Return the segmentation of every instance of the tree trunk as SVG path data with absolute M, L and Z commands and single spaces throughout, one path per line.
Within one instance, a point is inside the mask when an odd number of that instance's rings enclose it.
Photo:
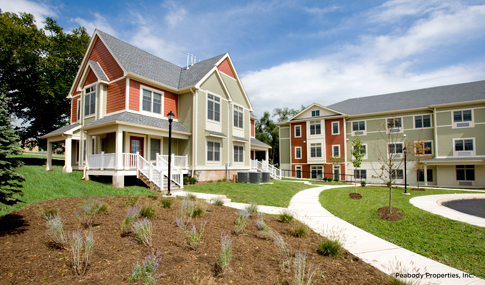
M 389 189 L 390 190 L 389 197 L 389 213 L 393 212 L 392 211 L 392 184 L 390 184 Z

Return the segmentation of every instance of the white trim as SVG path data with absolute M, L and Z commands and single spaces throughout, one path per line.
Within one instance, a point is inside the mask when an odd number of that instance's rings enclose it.
M 389 117 L 385 118 L 385 123 L 386 131 L 390 131 L 392 133 L 403 133 L 404 127 L 404 121 L 402 116 L 400 117 Z M 401 125 L 400 127 L 394 127 L 391 129 L 387 128 L 389 127 L 388 122 L 389 119 L 393 119 L 393 121 L 394 123 L 396 119 L 400 119 Z M 399 131 L 394 131 L 397 130 Z
M 164 118 L 167 119 L 166 115 L 164 113 L 164 99 L 165 101 L 164 91 L 158 90 L 151 87 L 140 84 L 140 88 L 139 93 L 140 91 L 139 108 L 139 113 L 146 115 L 150 115 L 154 117 Z M 159 114 L 152 111 L 147 111 L 143 110 L 143 89 L 145 89 L 148 91 L 152 92 L 150 109 L 152 109 L 153 101 L 153 92 L 156 93 L 161 94 L 161 113 Z
M 129 110 L 129 103 L 130 91 L 129 93 L 130 89 L 130 79 L 128 78 L 126 78 L 125 97 L 125 110 Z
M 332 121 L 331 124 L 331 134 L 334 135 L 340 135 L 340 121 Z M 337 128 L 338 132 L 336 133 L 334 133 L 334 124 L 337 123 Z
M 91 84 L 84 87 L 83 86 L 82 92 L 84 101 L 83 99 L 82 101 L 84 102 L 83 106 L 84 108 L 85 107 L 86 97 L 86 89 L 90 88 L 94 86 L 96 87 L 94 92 L 95 100 L 94 112 L 93 114 L 85 115 L 85 109 L 83 108 L 82 112 L 83 114 L 83 121 L 87 118 L 95 117 L 97 112 L 98 104 L 97 102 L 98 98 L 98 90 L 99 90 L 98 86 L 98 82 L 95 82 Z M 93 94 L 91 91 L 89 94 Z
M 302 136 L 302 125 L 294 125 L 294 138 L 301 138 Z M 300 135 L 298 136 L 297 137 L 296 132 L 297 134 L 296 129 L 298 126 L 300 129 Z
M 300 146 L 298 146 L 294 148 L 294 155 L 295 159 L 302 159 L 302 147 Z M 297 156 L 297 149 L 301 150 L 300 151 L 300 157 Z
M 215 139 L 207 139 L 206 137 L 205 148 L 205 159 L 206 165 L 222 165 L 222 150 L 223 152 L 222 138 L 221 140 Z M 216 160 L 208 160 L 208 142 L 217 143 L 219 144 L 219 160 L 215 161 Z M 213 150 L 213 154 L 215 153 Z
M 393 159 L 401 159 L 403 158 L 404 148 L 404 142 L 394 142 L 392 143 L 387 143 L 387 148 L 386 153 L 387 151 L 387 155 L 388 159 L 391 155 L 391 153 L 389 151 L 389 147 L 390 145 L 394 145 L 401 144 L 402 145 L 401 150 L 402 148 L 402 152 L 394 152 L 393 155 Z M 396 150 L 396 145 L 395 148 L 394 146 L 395 150 Z
M 237 81 L 237 80 L 229 75 L 225 74 L 227 73 L 221 72 L 220 71 L 221 74 L 226 76 L 227 77 L 232 80 Z
M 300 115 L 308 110 L 313 107 L 316 106 L 328 111 L 333 112 L 337 114 L 343 115 L 347 115 L 346 114 L 339 112 L 324 106 L 316 103 L 314 103 L 309 106 L 294 116 L 288 119 L 287 122 L 289 122 L 296 118 Z
M 76 122 L 81 122 L 81 116 L 82 111 L 81 106 L 82 102 L 81 97 L 77 99 L 77 103 L 76 118 Z
M 232 161 L 234 166 L 240 165 L 244 165 L 245 161 L 245 159 L 244 157 L 246 152 L 245 149 L 245 145 L 244 143 L 236 142 L 237 143 L 233 143 L 232 150 Z M 237 161 L 237 163 L 234 159 L 235 152 L 234 151 L 234 147 L 238 147 L 238 153 L 239 151 L 239 147 L 242 147 L 243 155 L 243 161 Z M 239 152 L 238 155 L 239 157 Z
M 324 147 L 322 142 L 309 142 L 307 143 L 309 146 L 309 155 L 307 155 L 307 160 L 313 160 L 324 159 L 324 150 L 323 152 Z M 321 156 L 317 156 L 313 157 L 311 155 L 311 149 L 313 144 L 319 144 L 321 149 Z M 315 155 L 317 155 L 317 149 L 315 149 Z M 317 147 L 319 146 L 314 146 Z
M 324 127 L 324 121 L 322 120 L 313 120 L 311 121 L 307 121 L 307 138 L 311 138 L 324 137 L 325 128 Z M 320 124 L 320 134 L 317 134 L 316 131 L 316 127 L 318 121 Z M 311 134 L 311 126 L 313 122 L 315 125 L 315 134 Z
M 278 140 L 288 139 L 292 139 L 290 138 L 281 138 Z M 253 138 L 254 138 L 254 137 L 253 136 Z
M 216 68 L 219 65 L 227 58 L 231 68 L 237 80 L 237 82 L 240 87 L 249 107 L 251 112 L 255 111 L 254 110 L 248 96 L 242 83 L 240 79 L 236 69 L 228 52 L 226 55 L 216 64 Z M 231 100 L 232 102 L 232 97 Z
M 452 141 L 453 153 L 453 157 L 466 157 L 475 156 L 476 154 L 476 144 L 474 136 L 473 138 L 453 138 Z M 464 150 L 462 151 L 456 151 L 456 144 L 455 146 L 457 140 L 462 140 L 463 142 L 463 148 L 465 148 L 465 140 L 472 140 L 473 144 L 473 150 L 471 151 Z
M 332 153 L 331 157 L 336 157 L 340 158 L 341 156 L 340 148 L 340 144 L 336 144 L 338 145 L 332 145 L 332 151 L 331 155 Z M 334 147 L 338 147 L 338 156 L 335 156 L 334 153 Z
M 349 133 L 353 136 L 363 136 L 367 135 L 367 120 L 354 120 L 356 121 L 348 121 L 351 125 L 351 133 Z M 354 131 L 353 128 L 353 124 L 354 122 L 358 123 L 358 127 L 359 126 L 361 125 L 359 123 L 362 121 L 364 122 L 364 129 L 362 130 L 358 129 L 360 130 Z M 360 133 L 361 132 L 363 133 Z M 357 134 L 358 133 L 360 134 Z
M 433 128 L 432 115 L 433 114 L 427 114 L 425 115 L 414 115 L 412 116 L 413 120 L 413 128 L 411 129 L 417 129 L 419 130 L 424 129 L 428 129 Z M 422 117 L 422 121 L 423 127 L 419 128 L 416 127 L 416 117 L 419 117 L 417 116 Z M 424 116 L 430 116 L 430 126 L 428 127 L 424 127 Z
M 317 171 L 316 168 L 321 168 L 322 174 L 322 179 L 324 175 L 324 165 L 311 165 L 310 168 L 310 179 L 316 179 L 318 178 L 318 174 L 316 177 L 313 177 L 313 170 Z
M 208 122 L 221 125 L 222 115 L 222 105 L 220 100 L 219 103 L 219 121 L 213 119 L 209 119 L 208 116 L 208 100 L 209 100 L 208 96 L 211 95 L 217 97 L 221 99 L 223 97 L 220 95 L 218 95 L 212 92 L 210 93 L 206 92 L 205 101 L 205 118 L 206 122 Z M 216 101 L 211 99 L 214 103 L 214 104 L 218 103 Z M 214 108 L 214 118 L 215 116 L 215 106 Z
M 231 104 L 232 108 L 232 118 L 233 122 L 232 123 L 232 127 L 237 129 L 238 130 L 244 130 L 244 112 L 245 108 L 242 106 L 236 103 L 232 102 Z M 234 107 L 235 106 L 236 106 L 242 109 L 242 111 L 237 110 L 238 112 L 242 114 L 243 118 L 242 123 L 243 121 L 243 126 L 242 128 L 238 126 L 234 126 L 234 112 L 236 111 Z
M 453 129 L 470 128 L 474 127 L 474 109 L 468 108 L 464 109 L 455 109 L 450 111 L 452 126 Z M 469 121 L 463 122 L 465 121 L 459 122 L 455 122 L 454 119 L 454 112 L 458 112 L 459 110 L 462 114 L 462 118 L 463 116 L 463 111 L 471 111 L 471 121 Z M 467 126 L 463 126 L 459 127 L 456 125 L 461 124 L 466 124 L 466 123 L 470 124 Z
M 301 174 L 303 174 L 302 165 L 295 165 L 295 177 L 298 178 L 302 178 L 303 175 Z M 297 177 L 297 168 L 299 168 L 300 172 L 300 177 Z

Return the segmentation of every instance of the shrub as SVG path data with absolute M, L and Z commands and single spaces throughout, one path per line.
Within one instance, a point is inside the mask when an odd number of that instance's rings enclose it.
M 125 235 L 126 235 L 131 228 L 133 223 L 138 216 L 140 212 L 141 208 L 138 206 L 128 206 L 127 213 L 127 214 L 124 219 L 121 226 L 122 233 L 120 234 Z
M 337 177 L 336 177 L 332 180 L 335 182 L 339 182 L 339 178 Z
M 284 223 L 291 223 L 294 219 L 293 215 L 288 209 L 284 209 L 278 216 L 278 221 Z
M 326 178 L 325 176 L 323 179 L 324 182 L 327 182 L 328 180 L 327 176 Z
M 141 243 L 142 242 L 145 246 L 149 247 L 152 247 L 152 241 L 153 229 L 152 224 L 148 218 L 140 218 L 135 222 L 133 223 L 132 228 L 133 231 Z
M 159 258 L 161 252 L 157 251 L 157 254 L 152 253 L 145 258 L 141 265 L 137 261 L 137 265 L 134 265 L 132 274 L 129 279 L 130 283 L 138 280 L 142 280 L 145 284 L 149 284 L 156 281 L 157 279 L 161 277 L 164 273 L 159 274 L 155 274 L 156 271 L 160 264 L 161 258 Z
M 172 203 L 173 205 L 173 200 L 170 198 L 164 198 L 160 200 L 160 204 L 161 204 L 163 208 L 171 208 Z
M 222 231 L 221 236 L 221 241 L 220 239 L 221 247 L 221 252 L 219 255 L 219 257 L 216 262 L 219 268 L 220 272 L 222 275 L 225 271 L 229 269 L 229 267 L 232 257 L 232 242 L 229 236 L 229 234 L 225 235 Z
M 59 210 L 57 209 L 49 209 L 45 210 L 41 207 L 38 208 L 38 209 L 40 213 L 42 218 L 43 218 L 46 222 L 50 215 L 51 216 L 55 216 L 59 214 Z
M 66 239 L 62 221 L 60 216 L 56 214 L 54 215 L 45 216 L 44 218 L 46 222 L 48 229 L 47 235 L 49 236 L 54 243 L 56 247 L 61 248 L 65 247 L 66 243 Z
M 283 238 L 278 232 L 272 230 L 271 234 L 275 246 L 281 262 L 280 268 L 284 271 L 285 269 L 290 267 L 291 259 L 291 247 L 287 244 L 285 242 Z
M 219 196 L 211 200 L 212 204 L 216 206 L 223 206 L 224 204 L 223 197 Z
M 246 210 L 240 210 L 238 213 L 238 215 L 235 221 L 235 233 L 238 235 L 243 231 L 245 227 L 250 216 L 250 213 Z
M 74 213 L 75 217 L 82 223 L 80 224 L 86 228 L 87 228 L 91 227 L 94 221 L 95 216 L 99 213 L 102 212 L 106 212 L 107 210 L 107 206 L 102 202 L 96 199 L 89 199 L 84 201 L 81 207 L 82 207 L 82 215 L 80 215 L 76 210 Z
M 188 193 L 186 196 L 187 199 L 192 201 L 196 201 L 197 197 L 196 195 L 192 193 Z
M 222 182 L 226 182 L 227 180 L 228 179 L 224 178 L 223 177 Z
M 366 186 L 366 181 L 361 181 L 361 186 L 364 187 Z
M 74 271 L 76 275 L 84 275 L 89 263 L 89 260 L 92 254 L 94 243 L 93 233 L 91 229 L 85 233 L 84 238 L 80 229 L 72 232 L 69 239 L 69 243 L 71 248 L 71 256 L 72 264 Z M 83 246 L 84 244 L 84 253 L 82 253 Z
M 222 181 L 222 179 L 220 179 L 216 182 L 219 183 L 223 182 Z
M 342 247 L 339 241 L 335 240 L 330 240 L 326 238 L 322 238 L 319 243 L 318 246 L 317 252 L 322 255 L 327 256 L 338 256 L 340 255 L 342 251 Z
M 268 235 L 271 229 L 271 228 L 265 224 L 264 219 L 264 214 L 262 213 L 258 213 L 258 217 L 256 221 L 256 228 L 260 231 L 264 231 L 262 232 Z
M 208 180 L 207 183 L 213 183 L 213 180 Z
M 197 179 L 195 177 L 191 177 L 189 180 L 190 185 L 191 184 L 193 184 L 197 183 Z
M 307 226 L 303 223 L 298 221 L 293 227 L 292 230 L 292 234 L 296 237 L 303 237 L 307 235 L 308 231 Z
M 158 200 L 159 196 L 160 195 L 150 195 L 147 197 L 153 200 Z
M 198 232 L 195 226 L 196 225 L 192 225 L 190 232 L 187 232 L 186 230 L 187 237 L 188 235 L 187 242 L 188 246 L 195 250 L 198 245 L 199 244 L 207 223 L 207 221 L 203 221 L 205 222 L 201 222 L 201 225 Z
M 249 205 L 244 208 L 251 214 L 254 213 L 256 213 L 258 212 L 258 207 L 256 203 L 250 203 Z
M 135 206 L 135 205 L 137 202 L 139 198 L 140 197 L 131 197 L 129 198 L 128 198 L 125 204 L 127 206 Z
M 293 262 L 294 274 L 294 278 L 293 283 L 297 285 L 310 284 L 312 284 L 312 278 L 317 275 L 316 272 L 318 271 L 318 267 L 314 267 L 311 263 L 308 265 L 308 269 L 306 269 L 307 257 L 307 253 L 297 252 L 295 255 L 294 264 Z
M 194 218 L 202 218 L 204 214 L 205 211 L 203 207 L 197 203 L 196 203 L 195 207 L 192 213 L 191 212 L 191 217 Z
M 185 185 L 189 184 L 189 177 L 185 176 L 183 178 L 183 184 Z
M 153 219 L 155 216 L 155 208 L 149 205 L 144 205 L 146 206 L 143 206 L 139 213 L 139 216 L 142 217 L 150 219 Z

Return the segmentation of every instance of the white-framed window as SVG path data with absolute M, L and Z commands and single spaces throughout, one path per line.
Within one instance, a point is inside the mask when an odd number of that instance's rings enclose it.
M 209 120 L 220 122 L 220 105 L 221 99 L 217 96 L 208 93 L 207 98 L 207 115 Z
M 402 129 L 402 118 L 398 117 L 396 118 L 387 118 L 387 129 L 391 132 L 400 132 Z
M 418 142 L 415 142 L 415 154 L 420 155 L 432 155 L 433 153 L 433 146 L 432 141 L 422 141 L 424 142 L 420 142 L 421 146 L 418 146 Z
M 395 180 L 396 179 L 403 179 L 404 175 L 404 173 L 402 169 L 395 169 L 397 170 L 392 170 L 391 179 Z
M 431 127 L 431 115 L 420 115 L 418 116 L 414 116 L 414 126 L 416 129 L 427 128 Z
M 295 147 L 295 159 L 301 159 L 302 157 L 302 147 Z
M 310 147 L 310 151 L 312 159 L 313 158 L 321 158 L 322 156 L 322 144 L 320 143 L 312 143 Z
M 433 182 L 433 169 L 428 169 L 430 168 L 426 169 L 427 182 Z M 417 181 L 422 182 L 424 182 L 424 171 L 425 170 L 421 169 L 417 171 Z
M 234 127 L 243 128 L 243 108 L 239 106 L 235 105 L 233 105 L 234 107 Z
M 474 181 L 475 179 L 475 169 L 474 165 L 456 165 L 456 179 L 459 181 Z
M 332 122 L 332 135 L 339 135 L 340 133 L 339 121 L 334 121 L 336 122 Z
M 475 153 L 474 142 L 474 138 L 466 138 L 462 139 L 453 139 L 454 151 L 454 156 L 473 156 Z
M 84 114 L 85 117 L 90 116 L 95 114 L 96 106 L 96 84 L 92 86 L 85 89 Z
M 323 166 L 311 166 L 311 178 L 314 179 L 321 179 L 323 176 Z
M 295 177 L 298 178 L 302 178 L 302 166 L 298 165 L 300 166 L 295 166 Z
M 367 174 L 365 169 L 355 169 L 354 172 L 354 178 L 357 179 L 366 179 L 367 177 L 366 173 Z
M 142 100 L 141 105 L 142 103 L 142 111 L 149 112 L 162 115 L 163 105 L 163 92 L 158 90 L 145 87 L 141 87 L 142 96 Z
M 161 140 L 159 139 L 151 138 L 150 141 L 150 160 L 152 160 L 156 161 L 156 153 L 161 154 Z
M 362 146 L 360 150 L 360 153 L 362 153 L 365 155 L 361 158 L 363 159 L 367 159 L 367 144 L 362 144 Z M 355 146 L 353 146 L 353 149 L 355 149 Z
M 454 111 L 452 112 L 453 120 L 453 127 L 455 128 L 468 127 L 472 127 L 473 125 L 473 110 L 457 110 L 459 111 Z
M 79 122 L 82 120 L 80 118 L 81 114 L 81 99 L 77 99 L 77 112 L 76 121 Z
M 388 146 L 388 154 L 393 157 L 391 158 L 397 159 L 401 159 L 403 156 L 403 143 L 389 143 Z
M 365 121 L 356 121 L 352 122 L 352 131 L 364 131 L 366 130 Z
M 244 163 L 244 146 L 234 145 L 234 162 Z
M 207 161 L 215 162 L 219 162 L 220 160 L 220 143 L 218 142 L 207 141 Z
M 333 165 L 333 179 L 338 178 L 340 181 L 340 165 Z
M 310 121 L 310 135 L 320 135 L 321 133 L 321 121 Z
M 340 145 L 332 145 L 332 156 L 335 157 L 340 157 Z
M 315 110 L 313 111 L 312 112 L 312 117 L 320 116 L 320 110 Z
M 295 125 L 294 128 L 294 136 L 295 138 L 300 137 L 301 137 L 301 125 Z

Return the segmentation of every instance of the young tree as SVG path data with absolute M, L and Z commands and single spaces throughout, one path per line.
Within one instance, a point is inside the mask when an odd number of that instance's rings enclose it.
M 352 149 L 351 150 L 351 154 L 352 156 L 351 161 L 354 167 L 354 168 L 358 168 L 361 166 L 362 160 L 362 159 L 365 155 L 365 148 L 363 147 L 363 143 L 359 136 L 354 136 L 351 141 L 351 145 Z M 354 175 L 354 179 L 355 193 L 357 193 L 356 181 Z
M 22 185 L 18 184 L 26 179 L 14 170 L 22 165 L 20 161 L 14 158 L 7 156 L 18 155 L 22 153 L 19 143 L 19 137 L 12 128 L 11 123 L 12 119 L 9 117 L 7 105 L 7 99 L 5 95 L 1 93 L 0 98 L 0 204 L 7 205 L 12 205 L 20 201 L 14 197 L 14 194 L 24 195 L 20 189 Z
M 404 162 L 403 149 L 404 145 L 403 138 L 399 131 L 402 127 L 401 118 L 387 118 L 385 123 L 380 126 L 379 133 L 382 139 L 375 143 L 375 153 L 379 167 L 380 168 L 375 168 L 374 164 L 370 164 L 376 174 L 371 177 L 379 179 L 385 183 L 389 188 L 389 213 L 392 213 L 392 181 L 397 178 L 397 174 Z
M 422 160 L 429 158 L 432 158 L 433 156 L 430 152 L 431 148 L 429 144 L 432 142 L 428 142 L 422 141 L 419 137 L 418 141 L 409 144 L 408 148 L 408 153 L 413 154 L 411 155 L 415 158 L 413 159 L 415 162 L 413 168 L 412 167 L 411 172 L 415 172 L 417 176 L 417 188 L 419 189 L 419 179 L 420 173 L 424 172 L 424 166 L 423 168 Z

